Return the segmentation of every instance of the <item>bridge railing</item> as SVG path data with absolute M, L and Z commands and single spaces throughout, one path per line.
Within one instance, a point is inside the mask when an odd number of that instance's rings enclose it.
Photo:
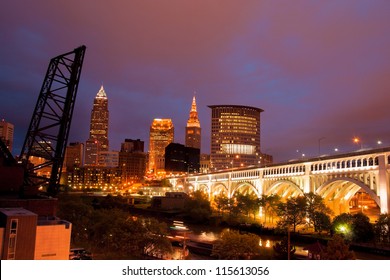
M 385 155 L 386 166 L 390 166 L 390 147 L 377 149 L 360 151 L 352 153 L 335 155 L 309 159 L 292 162 L 276 164 L 265 167 L 255 167 L 241 168 L 237 170 L 230 170 L 214 173 L 194 175 L 186 177 L 188 182 L 201 182 L 230 180 L 252 179 L 261 178 L 273 178 L 289 176 L 303 176 L 306 174 L 315 174 L 345 172 L 357 172 L 367 170 L 373 170 L 379 168 L 379 157 Z

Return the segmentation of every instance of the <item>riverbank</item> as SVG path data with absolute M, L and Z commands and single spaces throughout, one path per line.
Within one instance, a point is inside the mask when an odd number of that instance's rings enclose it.
M 257 223 L 241 223 L 235 219 L 229 222 L 216 215 L 210 219 L 208 223 L 201 224 L 201 225 L 193 223 L 184 216 L 178 211 L 158 211 L 150 209 L 143 209 L 135 207 L 130 209 L 131 214 L 150 216 L 168 223 L 176 219 L 183 220 L 193 232 L 192 236 L 196 245 L 193 246 L 192 251 L 197 256 L 196 259 L 205 257 L 211 249 L 209 244 L 217 240 L 224 229 L 232 229 L 240 231 L 242 233 L 252 233 L 257 235 L 265 240 L 269 240 L 273 243 L 281 240 L 285 234 L 278 232 L 272 227 L 265 227 Z M 352 243 L 349 248 L 354 251 L 357 258 L 367 260 L 383 260 L 390 259 L 390 249 L 379 244 L 371 243 L 360 244 L 356 243 Z M 310 232 L 299 233 L 290 233 L 291 243 L 296 246 L 302 251 L 304 246 L 316 243 L 318 241 L 325 246 L 332 237 L 328 234 L 321 235 Z

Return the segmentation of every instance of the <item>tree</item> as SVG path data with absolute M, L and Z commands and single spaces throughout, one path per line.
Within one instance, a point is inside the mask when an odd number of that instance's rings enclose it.
M 220 239 L 214 244 L 212 251 L 212 256 L 216 257 L 219 259 L 229 259 L 233 260 L 244 259 L 257 259 L 261 258 L 268 259 L 270 256 L 270 252 L 265 249 L 260 248 L 259 243 L 259 236 L 252 234 L 241 234 L 237 231 L 231 230 L 227 230 L 222 234 Z
M 278 208 L 278 215 L 281 220 L 278 223 L 278 227 L 283 228 L 289 228 L 291 225 L 293 228 L 293 232 L 296 232 L 296 228 L 297 226 L 306 222 L 305 217 L 306 219 L 306 197 L 302 196 L 297 197 L 288 199 L 286 203 L 279 203 Z
M 167 225 L 151 218 L 141 218 L 129 216 L 127 213 L 118 209 L 104 209 L 95 211 L 93 226 L 89 229 L 91 242 L 94 251 L 99 251 L 104 254 L 104 258 L 122 258 L 126 259 L 131 258 L 140 258 L 146 253 L 153 255 L 161 255 L 172 252 L 171 242 L 167 237 Z
M 286 260 L 290 257 L 290 259 L 293 258 L 295 251 L 296 251 L 295 246 L 289 246 L 288 237 L 284 237 L 281 241 L 276 243 L 273 247 L 273 249 L 275 253 L 275 258 L 278 259 L 282 260 Z M 289 254 L 289 249 L 290 251 L 290 255 Z
M 228 197 L 223 193 L 220 193 L 220 194 L 214 197 L 214 203 L 215 207 L 218 211 L 219 214 L 223 213 L 224 211 L 229 210 L 230 201 Z
M 173 252 L 171 241 L 166 237 L 168 234 L 167 225 L 166 223 L 162 223 L 153 218 L 143 219 L 143 224 L 146 230 L 144 238 L 142 241 L 143 253 L 151 255 L 160 256 Z
M 320 253 L 320 258 L 323 260 L 351 260 L 355 259 L 355 254 L 351 251 L 349 249 L 349 245 L 347 245 L 341 235 L 335 234 L 332 240 L 328 241 L 328 243 L 325 249 L 321 252 Z
M 344 213 L 335 217 L 332 223 L 332 228 L 335 233 L 342 235 L 346 239 L 350 241 L 358 242 L 367 241 L 371 241 L 374 237 L 374 229 L 367 216 L 362 213 L 359 213 L 352 215 L 349 213 Z
M 309 219 L 309 223 L 313 225 L 316 232 L 323 229 L 327 229 L 327 228 L 330 224 L 330 216 L 329 216 L 332 212 L 330 208 L 325 205 L 323 198 L 319 195 L 315 194 L 311 192 L 304 195 L 306 198 L 306 210 L 307 216 Z M 328 222 L 329 219 L 329 224 Z
M 99 206 L 100 208 L 107 209 L 112 209 L 116 208 L 121 209 L 126 209 L 128 205 L 125 198 L 119 195 L 118 196 L 114 196 L 110 194 L 108 194 L 108 195 L 101 199 Z
M 378 242 L 389 243 L 390 243 L 390 214 L 381 214 L 379 217 L 379 218 L 375 224 L 374 229 L 375 233 L 375 237 Z
M 315 211 L 312 216 L 311 222 L 313 223 L 315 231 L 317 232 L 321 232 L 322 230 L 326 230 L 326 231 L 330 230 L 331 226 L 331 221 L 330 216 L 325 213 L 321 212 Z
M 268 196 L 264 195 L 262 196 L 260 200 L 263 205 L 264 209 L 264 216 L 265 214 L 264 220 L 266 223 L 266 218 L 268 214 L 268 222 L 272 222 L 273 223 L 274 216 L 277 215 L 278 211 L 278 206 L 280 203 L 281 197 L 276 194 L 273 194 Z
M 354 233 L 354 236 L 353 241 L 358 242 L 368 242 L 373 240 L 374 238 L 374 228 L 372 224 L 370 222 L 369 217 L 362 213 L 357 213 L 355 214 L 354 214 L 352 218 L 353 218 L 352 229 Z
M 334 218 L 332 222 L 332 230 L 333 232 L 342 236 L 347 240 L 351 241 L 353 238 L 353 234 L 352 227 L 353 219 L 351 214 L 349 213 L 342 213 Z
M 198 190 L 194 192 L 193 191 L 192 197 L 191 197 L 187 200 L 184 209 L 185 213 L 189 219 L 190 218 L 193 222 L 195 222 L 199 223 L 208 221 L 212 213 L 211 208 L 210 202 L 207 195 L 203 192 Z
M 250 214 L 253 214 L 254 219 L 259 207 L 259 201 L 256 195 L 247 193 L 248 194 L 244 194 L 237 192 L 235 195 L 236 202 L 236 206 L 239 211 L 249 217 Z
M 72 223 L 72 242 L 77 244 L 76 246 L 84 246 L 93 252 L 95 256 L 103 255 L 100 258 L 107 259 L 126 259 L 141 258 L 146 251 L 156 254 L 170 253 L 172 250 L 171 243 L 167 236 L 167 225 L 154 219 L 148 219 L 133 217 L 121 209 L 108 207 L 109 208 L 95 209 L 80 198 L 76 197 L 72 197 L 72 201 L 65 198 L 60 198 L 59 209 L 62 218 L 66 219 Z M 108 205 L 112 205 L 112 198 L 108 198 Z
M 74 196 L 70 199 L 65 196 L 61 196 L 59 200 L 59 207 L 58 216 L 72 223 L 72 230 L 71 239 L 72 243 L 82 243 L 86 241 L 88 237 L 86 229 L 90 227 L 91 222 L 91 218 L 93 215 L 94 208 L 87 204 L 79 197 Z

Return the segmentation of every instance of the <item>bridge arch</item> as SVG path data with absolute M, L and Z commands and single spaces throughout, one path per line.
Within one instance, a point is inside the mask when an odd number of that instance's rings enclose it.
M 280 197 L 285 198 L 292 196 L 297 196 L 302 195 L 304 194 L 300 187 L 295 183 L 291 181 L 287 180 L 279 180 L 275 182 L 263 193 L 266 195 L 278 194 Z
M 187 183 L 184 188 L 185 192 L 189 193 L 190 192 L 195 190 L 195 185 L 191 183 Z M 179 185 L 177 185 L 176 189 L 179 189 Z
M 364 190 L 367 194 L 369 194 L 371 198 L 375 201 L 378 206 L 380 206 L 380 199 L 373 190 L 371 190 L 369 186 L 358 180 L 352 178 L 346 177 L 340 177 L 338 178 L 334 178 L 330 180 L 329 180 L 320 186 L 316 191 L 316 193 L 322 196 L 325 194 L 329 196 L 331 192 L 330 193 L 329 188 L 337 189 L 337 185 L 333 183 L 340 182 L 348 182 L 356 185 L 355 187 L 351 188 L 350 186 L 344 185 L 345 189 L 344 194 L 345 192 L 345 197 L 349 198 L 353 196 L 360 188 Z M 336 196 L 341 197 L 343 192 L 339 192 Z M 350 191 L 357 188 L 357 189 L 358 190 L 353 193 Z
M 209 188 L 207 184 L 202 184 L 198 185 L 198 186 L 196 190 L 198 190 L 204 192 L 208 194 L 209 190 Z
M 320 195 L 336 214 L 345 212 L 349 212 L 349 202 L 358 191 L 362 190 L 369 195 L 372 200 L 375 201 L 376 205 L 380 208 L 380 199 L 376 193 L 368 186 L 362 182 L 353 178 L 345 177 L 337 177 L 329 180 L 322 184 L 316 191 L 317 194 Z
M 247 194 L 254 193 L 259 199 L 260 195 L 259 192 L 255 186 L 252 183 L 248 182 L 239 182 L 233 189 L 231 195 L 231 197 L 233 197 L 235 193 L 242 189 L 243 189 L 243 194 Z
M 218 183 L 212 186 L 211 195 L 213 197 L 217 195 L 224 194 L 227 196 L 229 196 L 229 192 L 228 188 L 225 184 L 221 183 Z

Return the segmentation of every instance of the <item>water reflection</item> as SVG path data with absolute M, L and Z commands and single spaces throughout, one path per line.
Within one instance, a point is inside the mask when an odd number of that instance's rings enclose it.
M 259 246 L 261 247 L 270 248 L 272 248 L 270 247 L 274 245 L 274 241 L 273 240 L 271 244 L 271 240 L 267 239 L 268 240 L 263 240 L 261 237 L 259 240 Z
M 188 228 L 190 232 L 187 234 L 188 239 L 192 241 L 212 244 L 220 238 L 223 232 L 231 230 L 228 228 L 224 228 L 216 227 L 210 228 L 209 226 L 189 225 Z M 259 246 L 265 248 L 272 248 L 277 243 L 281 241 L 281 236 L 273 236 L 259 235 Z M 295 256 L 301 259 L 306 259 L 308 256 L 308 251 L 303 249 L 307 244 L 293 242 L 290 244 L 296 247 Z M 369 253 L 355 252 L 357 259 L 375 260 L 380 259 L 388 259 L 388 257 Z M 210 259 L 210 257 L 196 254 L 190 253 L 190 259 Z M 180 258 L 178 255 L 183 253 L 178 250 L 176 258 Z

